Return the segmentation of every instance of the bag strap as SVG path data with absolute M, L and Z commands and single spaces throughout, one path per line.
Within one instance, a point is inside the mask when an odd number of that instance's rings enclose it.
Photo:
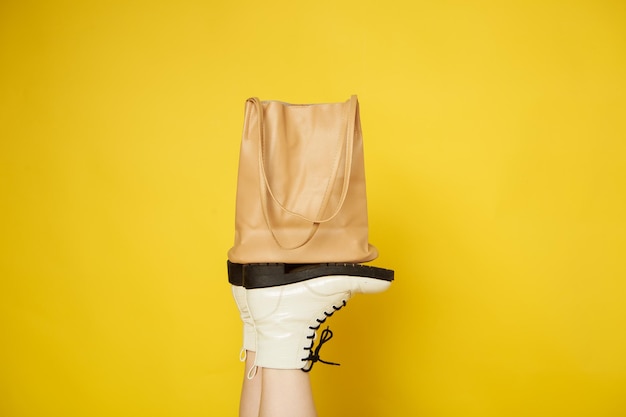
M 312 239 L 321 223 L 328 222 L 337 216 L 345 201 L 349 185 L 350 174 L 352 166 L 352 159 L 354 143 L 354 135 L 358 113 L 358 104 L 357 95 L 352 95 L 350 101 L 345 126 L 345 132 L 339 142 L 339 149 L 337 155 L 337 161 L 330 173 L 326 189 L 316 218 L 310 218 L 287 208 L 275 195 L 270 186 L 265 165 L 265 133 L 263 107 L 258 97 L 249 99 L 257 111 L 259 136 L 259 164 L 262 208 L 265 219 L 274 239 L 282 249 L 296 249 L 303 246 Z M 312 223 L 310 233 L 302 243 L 292 247 L 287 247 L 280 242 L 273 229 L 267 210 L 267 193 L 278 206 L 284 212 Z M 325 218 L 320 218 L 325 211 L 330 200 L 335 179 L 339 170 L 341 152 L 345 149 L 344 174 L 341 195 L 338 203 L 333 212 Z

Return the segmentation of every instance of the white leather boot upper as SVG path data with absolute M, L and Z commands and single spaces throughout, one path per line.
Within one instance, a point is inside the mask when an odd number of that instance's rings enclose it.
M 316 331 L 327 318 L 343 306 L 356 293 L 375 293 L 385 291 L 392 282 L 378 279 L 354 276 L 325 276 L 297 283 L 272 287 L 246 290 L 247 304 L 256 329 L 256 366 L 279 369 L 308 369 L 313 364 L 309 364 Z
M 255 325 L 250 314 L 247 302 L 246 293 L 247 290 L 242 286 L 231 285 L 234 299 L 239 310 L 241 319 L 243 323 L 243 335 L 242 348 L 240 354 L 240 360 L 244 361 L 246 356 L 246 351 L 256 351 L 256 336 Z

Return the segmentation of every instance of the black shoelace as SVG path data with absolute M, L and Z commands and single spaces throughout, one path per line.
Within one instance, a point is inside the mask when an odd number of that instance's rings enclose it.
M 333 337 L 333 333 L 328 327 L 322 330 L 320 337 L 319 343 L 315 349 L 310 351 L 309 357 L 302 359 L 309 362 L 308 368 L 301 368 L 305 372 L 310 372 L 316 362 L 320 362 L 329 365 L 340 366 L 340 364 L 323 360 L 320 357 L 319 353 L 323 344 L 329 341 Z
M 333 333 L 328 327 L 321 332 L 319 343 L 315 349 L 313 347 L 314 345 L 315 333 L 323 323 L 337 311 L 346 306 L 346 302 L 344 299 L 339 307 L 332 305 L 333 311 L 329 312 L 324 311 L 325 318 L 316 320 L 319 324 L 316 326 L 312 326 L 308 327 L 314 332 L 306 338 L 311 340 L 311 345 L 303 349 L 309 350 L 309 355 L 301 360 L 308 363 L 301 369 L 305 372 L 310 372 L 313 366 L 317 362 L 319 362 L 330 365 L 339 366 L 341 364 L 325 361 L 321 359 L 319 353 L 323 344 L 329 341 L 333 337 Z

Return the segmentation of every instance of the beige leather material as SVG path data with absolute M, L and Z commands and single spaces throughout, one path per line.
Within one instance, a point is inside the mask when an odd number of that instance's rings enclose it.
M 228 253 L 229 261 L 239 263 L 282 262 L 286 263 L 365 262 L 377 257 L 377 249 L 369 244 L 363 146 L 357 97 L 353 96 L 344 103 L 292 104 L 276 101 L 261 101 L 254 97 L 246 101 L 244 125 L 240 154 L 236 208 L 235 243 Z

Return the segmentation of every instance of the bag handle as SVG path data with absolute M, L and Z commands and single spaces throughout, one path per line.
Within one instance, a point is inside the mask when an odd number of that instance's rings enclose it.
M 267 177 L 265 162 L 265 135 L 263 111 L 263 106 L 258 98 L 250 98 L 249 100 L 254 106 L 257 111 L 259 136 L 259 163 L 262 210 L 268 226 L 273 237 L 279 246 L 284 249 L 296 249 L 303 246 L 312 239 L 321 223 L 328 222 L 337 216 L 345 201 L 349 185 L 350 174 L 352 166 L 352 160 L 354 141 L 354 134 L 358 112 L 358 103 L 357 96 L 353 95 L 350 100 L 345 127 L 344 139 L 340 141 L 336 164 L 333 166 L 318 214 L 318 218 L 310 218 L 287 208 L 284 204 L 279 201 L 272 190 Z M 303 242 L 295 246 L 287 247 L 280 242 L 273 229 L 267 211 L 267 193 L 284 212 L 312 223 L 312 227 L 308 236 Z M 340 156 L 345 144 L 344 176 L 341 195 L 336 207 L 332 214 L 325 218 L 319 218 L 325 211 L 331 197 L 333 185 L 339 169 Z

